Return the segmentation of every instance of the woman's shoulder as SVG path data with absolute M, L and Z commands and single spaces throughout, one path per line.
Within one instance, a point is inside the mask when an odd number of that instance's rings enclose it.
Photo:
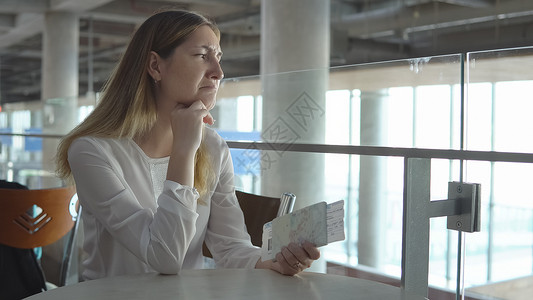
M 124 138 L 111 138 L 88 136 L 82 136 L 84 137 L 79 137 L 74 140 L 69 148 L 69 152 L 77 149 L 81 149 L 84 151 L 89 151 L 91 150 L 99 152 L 104 152 L 113 153 L 118 151 L 122 152 L 126 149 L 131 149 L 131 144 L 130 139 Z
M 208 144 L 209 148 L 214 148 L 221 149 L 226 148 L 228 147 L 225 140 L 219 135 L 217 131 L 211 128 L 207 127 L 205 127 L 205 140 Z
M 76 138 L 73 142 L 73 144 L 78 143 L 87 143 L 95 145 L 108 146 L 120 146 L 129 144 L 129 139 L 125 138 L 108 138 L 104 137 L 86 136 Z

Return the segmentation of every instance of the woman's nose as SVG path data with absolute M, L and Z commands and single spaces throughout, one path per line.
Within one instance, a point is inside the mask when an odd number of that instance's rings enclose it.
M 221 66 L 219 61 L 215 61 L 213 64 L 213 67 L 210 77 L 217 80 L 221 80 L 224 76 L 224 73 Z

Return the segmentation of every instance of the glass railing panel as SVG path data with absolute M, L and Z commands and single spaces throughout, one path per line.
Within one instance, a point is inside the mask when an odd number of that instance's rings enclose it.
M 522 163 L 488 162 L 469 162 L 467 168 L 467 180 L 473 182 L 478 182 L 482 184 L 481 223 L 481 231 L 477 233 L 467 234 L 465 238 L 466 244 L 464 271 L 464 275 L 466 294 L 503 299 L 519 299 L 528 297 L 529 293 L 526 287 L 531 285 L 533 273 L 533 187 L 528 180 L 533 172 L 533 164 Z
M 54 176 L 55 168 L 54 158 L 60 138 L 74 127 L 90 113 L 94 107 L 94 102 L 83 98 L 66 97 L 37 101 L 4 103 L 0 115 L 0 150 L 1 178 L 12 180 L 25 184 L 32 188 L 44 188 L 64 185 Z
M 96 100 L 92 98 L 82 97 L 66 97 L 62 98 L 58 98 L 24 102 L 16 102 L 2 103 L 0 113 L 0 133 L 47 135 L 62 135 L 69 131 L 86 118 L 93 109 L 96 104 Z
M 460 103 L 461 59 L 460 55 L 420 58 L 350 66 L 333 69 L 330 74 L 330 86 L 334 91 L 348 87 L 356 91 L 353 105 L 359 109 L 358 114 L 352 117 L 352 123 L 360 127 L 352 140 L 352 145 L 371 146 L 431 148 L 445 149 L 458 147 L 458 142 L 457 130 L 452 127 L 460 110 Z M 344 111 L 342 107 L 335 106 L 338 112 Z
M 517 137 L 533 130 L 533 119 L 529 116 L 533 108 L 533 75 L 531 71 L 533 67 L 533 47 L 467 53 L 466 61 L 468 86 L 467 90 L 466 127 L 466 145 L 468 150 L 478 150 L 508 152 L 518 152 L 529 153 L 533 152 L 533 143 L 530 139 Z
M 219 93 L 217 107 L 213 112 L 217 121 L 214 127 L 231 140 L 246 140 L 287 143 L 359 145 L 367 146 L 404 147 L 448 149 L 459 149 L 461 95 L 461 55 L 443 56 L 412 59 L 339 67 L 325 70 L 308 70 L 224 80 Z
M 521 287 L 531 285 L 533 272 L 533 202 L 531 186 L 528 179 L 533 173 L 533 163 L 489 162 L 475 162 L 469 161 L 466 165 L 466 181 L 482 183 L 481 216 L 481 232 L 465 235 L 464 287 L 467 296 L 506 299 L 517 299 L 527 297 L 528 292 Z M 533 63 L 533 47 L 520 48 L 468 53 L 466 62 L 467 76 L 467 89 L 465 126 L 466 150 L 474 150 L 521 153 L 533 153 L 533 144 L 526 134 L 533 129 L 533 122 L 529 115 L 533 105 L 533 100 L 530 96 L 533 91 L 533 75 L 530 70 Z
M 239 183 L 244 183 L 244 188 L 257 193 L 277 195 L 289 189 L 297 195 L 296 209 L 318 201 L 342 198 L 347 201 L 346 241 L 323 248 L 327 260 L 355 268 L 359 267 L 392 277 L 398 283 L 401 274 L 403 175 L 404 162 L 402 157 L 382 157 L 336 154 L 303 153 L 287 151 L 290 144 L 377 146 L 412 148 L 460 149 L 461 71 L 461 55 L 453 55 L 426 59 L 395 61 L 330 69 L 327 90 L 322 96 L 314 86 L 308 89 L 301 81 L 315 83 L 323 74 L 315 70 L 226 80 L 220 90 L 217 107 L 213 112 L 217 122 L 214 127 L 228 141 L 255 141 L 242 149 L 231 149 L 236 170 Z M 454 293 L 456 272 L 454 258 L 456 246 L 446 230 L 445 218 L 439 218 L 431 224 L 430 284 Z M 447 183 L 452 180 L 459 181 L 459 162 L 444 160 L 434 160 L 432 168 L 431 199 L 445 199 L 447 195 Z M 277 142 L 277 149 L 259 151 L 257 146 Z M 264 93 L 265 89 L 273 88 L 275 82 L 282 90 L 273 92 L 276 97 Z M 278 114 L 273 115 L 266 106 L 274 101 Z M 283 139 L 271 140 L 276 134 Z M 307 117 L 303 123 L 302 115 Z
M 1 143 L 0 160 L 0 179 L 17 182 L 27 186 L 31 189 L 37 189 L 63 186 L 65 184 L 55 176 L 55 168 L 52 162 L 43 161 L 43 144 L 49 143 L 50 144 L 59 142 L 59 138 L 49 137 L 45 138 L 29 136 L 4 136 L 0 135 L 2 139 Z

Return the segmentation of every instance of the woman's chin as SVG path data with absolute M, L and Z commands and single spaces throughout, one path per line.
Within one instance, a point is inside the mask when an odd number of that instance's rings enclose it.
M 216 100 L 214 99 L 211 101 L 202 101 L 208 111 L 209 111 L 214 108 L 215 104 L 216 104 Z

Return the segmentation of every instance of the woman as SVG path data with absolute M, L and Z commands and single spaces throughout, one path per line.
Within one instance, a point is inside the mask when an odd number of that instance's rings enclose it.
M 205 127 L 204 123 L 212 125 L 214 121 L 209 111 L 215 105 L 216 95 L 223 72 L 219 63 L 222 55 L 219 43 L 220 33 L 214 24 L 200 14 L 184 11 L 164 11 L 151 16 L 137 30 L 117 67 L 104 88 L 100 102 L 90 116 L 66 136 L 59 145 L 57 161 L 59 175 L 66 179 L 74 179 L 81 204 L 84 208 L 83 219 L 85 231 L 84 248 L 88 255 L 84 265 L 83 278 L 91 279 L 117 275 L 150 272 L 177 274 L 181 269 L 199 268 L 203 267 L 202 245 L 204 238 L 218 266 L 237 268 L 268 268 L 287 275 L 294 275 L 310 265 L 320 254 L 315 246 L 307 242 L 300 246 L 291 243 L 276 256 L 276 261 L 260 261 L 260 249 L 252 245 L 245 229 L 243 217 L 234 193 L 232 161 L 226 144 L 214 130 Z

